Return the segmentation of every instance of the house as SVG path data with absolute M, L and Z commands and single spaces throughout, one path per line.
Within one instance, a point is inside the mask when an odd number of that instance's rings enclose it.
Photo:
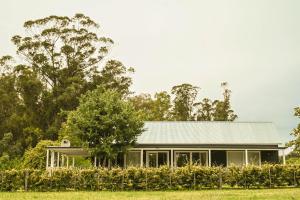
M 167 165 L 171 167 L 180 167 L 189 164 L 195 164 L 205 166 L 215 166 L 246 165 L 250 164 L 257 165 L 264 163 L 279 163 L 279 151 L 283 151 L 283 157 L 282 162 L 285 164 L 284 146 L 273 123 L 267 122 L 213 122 L 191 121 L 153 121 L 151 122 L 145 122 L 145 130 L 137 139 L 136 145 L 125 155 L 118 159 L 118 164 L 123 167 L 133 166 L 144 167 L 158 167 L 162 165 Z M 78 155 L 89 156 L 83 149 L 75 147 L 48 147 L 47 154 L 47 167 L 55 166 L 55 156 L 58 164 L 60 157 L 59 153 L 68 157 Z M 51 151 L 51 157 L 49 166 L 49 151 Z M 95 158 L 93 163 L 97 166 L 97 158 Z M 54 155 L 56 151 L 59 155 Z

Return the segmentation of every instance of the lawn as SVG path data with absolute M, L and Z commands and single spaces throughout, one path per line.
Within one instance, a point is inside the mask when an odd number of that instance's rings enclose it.
M 263 200 L 268 199 L 266 200 L 300 199 L 300 188 L 292 188 L 290 189 L 272 189 L 250 190 L 213 190 L 191 191 L 184 191 L 152 192 L 10 192 L 6 192 L 0 193 L 0 199 L 19 200 L 19 199 L 26 200 L 38 199 L 47 200 L 53 199 L 72 200 L 139 200 L 182 200 L 180 199 L 189 200 L 196 200 L 200 199 L 215 200 L 242 200 L 247 199 L 256 200 L 258 199 Z

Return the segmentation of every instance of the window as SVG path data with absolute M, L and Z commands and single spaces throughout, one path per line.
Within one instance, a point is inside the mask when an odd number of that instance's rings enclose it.
M 147 151 L 146 164 L 147 167 L 159 167 L 163 165 L 168 165 L 169 163 L 169 154 L 170 153 L 166 152 Z
M 182 167 L 190 163 L 190 152 L 176 152 L 176 166 L 178 167 Z
M 260 152 L 258 151 L 248 151 L 248 163 L 252 165 L 260 165 Z
M 126 158 L 126 162 L 127 166 L 133 166 L 137 167 L 141 165 L 140 164 L 141 152 L 139 151 L 130 151 L 129 153 L 128 151 Z
M 203 151 L 194 151 L 190 152 L 186 151 L 181 151 L 183 152 L 175 152 L 175 156 L 176 166 L 178 167 L 182 167 L 189 164 L 198 165 L 206 166 L 208 165 L 207 162 L 208 162 L 207 157 L 207 152 Z
M 200 165 L 203 166 L 207 165 L 207 156 L 206 152 L 192 152 L 192 164 L 196 165 Z
M 243 151 L 227 151 L 227 166 L 233 165 L 237 165 L 240 166 L 244 164 L 245 162 L 245 152 Z

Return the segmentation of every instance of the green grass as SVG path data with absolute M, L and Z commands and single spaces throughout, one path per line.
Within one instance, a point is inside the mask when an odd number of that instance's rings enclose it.
M 73 200 L 140 200 L 196 200 L 200 199 L 211 200 L 243 200 L 247 199 L 256 200 L 275 200 L 296 199 L 300 199 L 300 188 L 292 188 L 288 189 L 271 189 L 249 190 L 244 190 L 240 189 L 234 190 L 213 190 L 191 191 L 183 191 L 151 192 L 6 192 L 0 193 L 0 199 L 19 200 L 30 200 L 37 199 L 48 200 L 52 199 Z

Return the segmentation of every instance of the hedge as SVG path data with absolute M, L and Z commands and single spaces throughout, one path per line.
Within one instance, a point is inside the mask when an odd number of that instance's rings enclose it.
M 50 171 L 38 170 L 12 170 L 0 171 L 0 191 L 17 191 L 21 190 L 32 191 L 63 191 L 70 190 L 93 191 L 102 191 L 107 190 L 111 191 L 148 190 L 195 190 L 209 188 L 264 188 L 287 187 L 298 187 L 300 184 L 300 165 L 262 165 L 261 167 L 257 166 L 250 166 L 238 167 L 234 166 L 226 168 L 218 167 L 210 167 L 188 166 L 172 170 L 168 167 L 154 168 L 126 168 L 128 169 L 114 168 L 109 170 L 104 168 L 84 169 L 68 168 L 70 169 L 58 169 Z

